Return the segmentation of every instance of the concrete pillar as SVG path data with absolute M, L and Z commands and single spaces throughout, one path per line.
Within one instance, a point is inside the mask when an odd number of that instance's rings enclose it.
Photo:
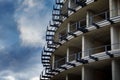
M 71 0 L 68 0 L 68 8 L 72 7 L 71 6 Z M 72 11 L 68 11 L 68 16 L 71 12 Z
M 93 76 L 94 77 L 92 69 L 91 69 L 87 67 L 83 66 L 82 69 L 82 80 L 93 80 Z
M 69 80 L 68 75 L 67 73 L 66 78 L 65 80 Z
M 91 17 L 93 14 L 93 12 L 89 10 L 87 11 L 86 20 L 86 26 L 89 27 L 87 26 L 91 25 L 92 21 L 91 22 Z
M 112 80 L 120 80 L 120 62 L 115 60 L 113 60 L 112 63 Z
M 112 47 L 112 50 L 120 48 L 120 43 L 119 45 L 120 39 L 120 29 L 118 25 L 118 27 L 114 26 L 111 26 L 111 44 L 113 44 L 115 45 L 112 45 L 111 49 Z
M 87 39 L 87 36 L 83 35 L 82 38 L 82 58 L 89 55 L 89 53 L 88 49 L 92 48 L 93 44 L 93 40 L 91 43 L 91 41 L 88 37 Z
M 67 32 L 70 32 L 70 23 L 68 23 L 67 26 Z
M 120 15 L 120 0 L 109 0 L 110 13 L 110 17 L 114 17 L 118 15 Z
M 56 68 L 55 67 L 55 55 L 53 53 L 52 58 L 52 69 Z
M 84 54 L 85 48 L 85 38 L 86 37 L 82 36 L 82 59 L 85 55 L 85 52 Z
M 67 51 L 66 58 L 66 62 L 70 62 L 69 61 L 70 50 L 68 46 Z

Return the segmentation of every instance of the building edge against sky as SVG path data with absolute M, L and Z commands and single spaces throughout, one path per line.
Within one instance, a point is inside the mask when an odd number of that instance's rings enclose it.
M 52 15 L 52 19 L 49 24 L 46 31 L 46 43 L 47 43 L 43 49 L 41 57 L 42 63 L 45 68 L 42 72 L 40 76 L 40 80 L 92 80 L 120 80 L 120 75 L 119 77 L 120 71 L 120 20 L 120 0 L 55 0 L 55 4 L 53 8 Z

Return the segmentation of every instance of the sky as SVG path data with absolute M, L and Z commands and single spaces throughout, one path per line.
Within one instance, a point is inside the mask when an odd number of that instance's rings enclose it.
M 43 69 L 41 62 L 41 51 L 44 44 L 45 46 L 45 34 L 46 28 L 48 24 L 51 19 L 52 9 L 53 4 L 53 0 L 0 0 L 0 80 L 39 80 L 39 76 L 41 72 Z

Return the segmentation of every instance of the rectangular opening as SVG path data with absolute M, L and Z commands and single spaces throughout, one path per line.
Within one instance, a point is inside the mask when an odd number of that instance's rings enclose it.
M 93 63 L 89 65 L 86 67 L 85 68 L 85 72 L 86 74 L 85 73 L 86 80 L 88 79 L 91 80 L 112 80 L 112 70 L 111 61 L 104 61 L 106 62 L 102 61 L 104 62 L 99 62 Z
M 59 33 L 59 41 L 65 40 L 66 39 L 68 34 L 67 33 L 65 29 Z
M 75 9 L 80 5 L 76 4 L 76 0 L 70 0 L 70 8 Z
M 111 50 L 111 45 L 110 32 L 110 28 L 108 27 L 100 29 L 99 29 L 91 32 L 86 35 L 85 36 L 85 44 L 86 42 L 85 47 L 85 51 L 84 52 L 85 56 L 87 56 L 99 53 Z
M 66 57 L 64 57 L 56 56 L 55 62 L 54 65 L 55 63 L 55 68 L 58 68 L 66 63 Z
M 111 1 L 112 5 L 112 8 L 110 12 L 111 12 L 111 17 L 113 17 L 120 16 L 120 0 L 113 0 Z

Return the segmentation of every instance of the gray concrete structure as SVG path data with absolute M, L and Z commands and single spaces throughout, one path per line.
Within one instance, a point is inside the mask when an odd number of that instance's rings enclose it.
M 53 14 L 53 18 L 49 27 L 47 30 L 46 38 L 47 44 L 42 53 L 42 57 L 41 58 L 43 65 L 46 69 L 41 73 L 40 80 L 120 80 L 120 28 L 120 0 L 56 0 L 56 5 L 54 6 L 52 16 Z

